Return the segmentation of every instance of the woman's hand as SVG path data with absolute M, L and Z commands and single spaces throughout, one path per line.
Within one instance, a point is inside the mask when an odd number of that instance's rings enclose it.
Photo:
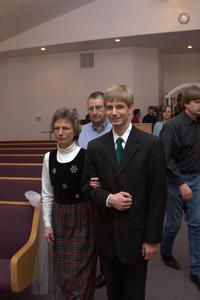
M 92 188 L 100 187 L 100 185 L 99 178 L 97 177 L 93 177 L 89 179 L 91 180 L 89 182 L 90 186 L 94 187 Z
M 52 245 L 53 245 L 55 238 L 54 240 L 53 228 L 51 227 L 45 227 L 45 231 L 44 235 L 48 242 Z

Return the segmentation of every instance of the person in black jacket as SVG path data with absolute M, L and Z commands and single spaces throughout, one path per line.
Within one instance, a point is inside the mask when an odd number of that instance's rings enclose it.
M 172 119 L 168 121 L 160 132 L 160 136 L 164 144 L 167 167 L 168 179 L 167 207 L 166 222 L 164 227 L 163 236 L 161 247 L 161 256 L 166 265 L 175 269 L 180 269 L 180 266 L 172 254 L 173 245 L 177 234 L 181 226 L 183 214 L 185 213 L 185 219 L 188 224 L 189 240 L 191 280 L 200 288 L 200 87 L 194 85 L 183 90 L 182 98 L 185 108 L 185 110 Z
M 85 183 L 84 190 L 98 209 L 99 216 L 97 223 L 96 244 L 98 252 L 102 257 L 102 261 L 106 277 L 108 300 L 141 300 L 145 299 L 145 286 L 147 267 L 147 263 L 154 255 L 157 252 L 162 230 L 162 225 L 165 211 L 166 183 L 164 153 L 161 140 L 156 137 L 135 128 L 130 122 L 129 117 L 133 111 L 133 93 L 124 85 L 114 85 L 105 91 L 106 110 L 108 118 L 113 125 L 113 129 L 106 134 L 92 141 L 88 145 L 88 151 L 86 163 L 84 181 L 88 183 L 91 177 L 95 177 L 99 179 L 100 187 L 92 188 Z
M 155 111 L 153 106 L 149 106 L 148 110 L 148 114 L 144 116 L 143 121 L 143 123 L 152 123 L 154 125 L 157 121 L 157 119 L 155 115 Z

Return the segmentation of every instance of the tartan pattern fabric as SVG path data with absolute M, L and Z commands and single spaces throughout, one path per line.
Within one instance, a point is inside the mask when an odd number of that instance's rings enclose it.
M 68 204 L 64 205 L 54 202 L 53 211 L 53 225 L 55 241 L 53 247 L 54 280 L 55 284 L 54 291 L 55 299 L 64 300 L 90 300 L 94 299 L 95 278 L 96 272 L 96 263 L 97 259 L 94 246 L 94 226 L 93 226 L 95 214 L 90 202 L 86 201 L 73 204 Z

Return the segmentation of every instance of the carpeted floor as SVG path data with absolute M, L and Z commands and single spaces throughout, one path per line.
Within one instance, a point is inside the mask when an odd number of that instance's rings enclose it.
M 189 276 L 189 256 L 188 252 L 187 229 L 185 223 L 184 223 L 177 237 L 174 249 L 174 255 L 177 260 L 181 265 L 181 270 L 174 270 L 164 265 L 163 261 L 162 263 L 159 253 L 149 264 L 146 294 L 146 300 L 200 300 L 200 292 L 194 284 L 190 281 Z M 34 296 L 30 295 L 30 290 L 28 289 L 22 293 L 18 295 L 5 294 L 0 292 L 0 300 L 50 300 L 50 297 L 46 296 Z M 101 289 L 97 290 L 96 289 L 95 300 L 107 300 L 105 288 Z

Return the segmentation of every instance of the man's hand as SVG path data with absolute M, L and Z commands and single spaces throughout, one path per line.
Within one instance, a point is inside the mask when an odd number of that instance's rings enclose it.
M 191 202 L 193 198 L 192 190 L 190 188 L 185 182 L 184 184 L 180 185 L 180 191 L 182 198 L 185 202 Z
M 45 227 L 45 231 L 44 235 L 48 242 L 53 245 L 55 239 L 54 238 L 53 230 L 52 227 Z
M 144 258 L 144 260 L 148 260 L 152 259 L 153 256 L 157 253 L 159 246 L 159 244 L 151 243 L 143 243 L 142 246 L 142 255 Z
M 91 180 L 89 182 L 90 186 L 94 187 L 92 188 L 100 187 L 100 185 L 99 178 L 97 177 L 93 177 L 89 179 Z
M 122 192 L 124 191 L 115 194 L 112 194 L 110 195 L 108 200 L 108 204 L 119 211 L 124 211 L 128 210 L 131 206 L 133 201 L 132 198 L 132 196 L 127 192 Z

